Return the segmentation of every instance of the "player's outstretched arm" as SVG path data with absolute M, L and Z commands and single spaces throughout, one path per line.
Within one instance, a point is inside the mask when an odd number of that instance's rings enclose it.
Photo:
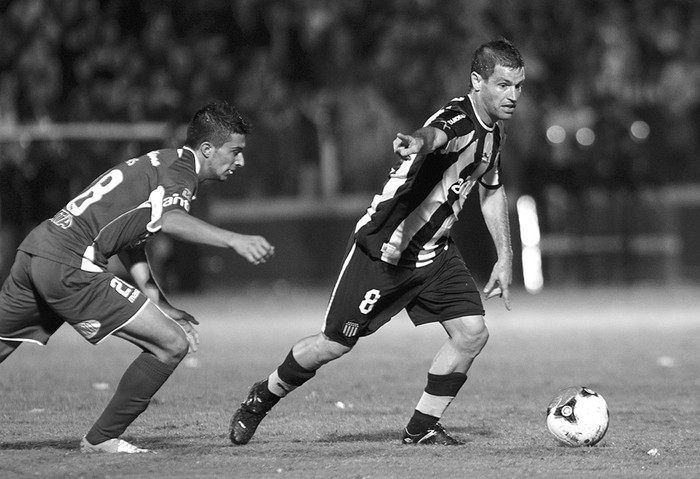
M 184 241 L 218 247 L 234 249 L 240 255 L 251 263 L 256 264 L 264 263 L 274 255 L 274 248 L 264 237 L 256 235 L 244 235 L 220 228 L 190 215 L 180 210 L 172 210 L 165 213 L 161 220 L 162 231 L 176 238 Z
M 512 264 L 513 254 L 511 244 L 507 198 L 503 187 L 494 190 L 480 187 L 481 210 L 488 229 L 496 247 L 498 259 L 492 270 L 491 275 L 484 289 L 487 298 L 498 294 L 503 298 L 506 308 L 511 310 L 509 288 L 512 281 Z M 500 287 L 500 294 L 496 293 Z
M 437 128 L 428 126 L 420 128 L 410 135 L 398 133 L 393 142 L 393 147 L 394 153 L 404 160 L 408 159 L 413 155 L 424 155 L 432 152 L 444 145 L 447 141 L 447 135 L 441 130 Z

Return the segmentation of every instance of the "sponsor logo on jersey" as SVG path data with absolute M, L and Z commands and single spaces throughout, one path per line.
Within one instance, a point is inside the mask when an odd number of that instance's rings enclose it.
M 462 113 L 454 117 L 447 121 L 446 122 L 447 125 L 451 126 L 455 123 L 465 118 L 466 118 L 466 114 Z
M 75 324 L 74 327 L 78 332 L 80 334 L 87 339 L 91 339 L 96 336 L 99 331 L 101 326 L 99 322 L 95 320 L 88 320 Z
M 353 337 L 357 335 L 359 324 L 353 321 L 349 321 L 345 323 L 343 330 L 343 335 L 347 337 Z
M 71 227 L 73 221 L 73 217 L 66 209 L 61 209 L 50 221 L 63 229 L 67 229 Z
M 458 178 L 460 179 L 450 187 L 451 191 L 458 195 L 463 194 L 468 194 L 475 182 L 471 177 L 466 179 L 462 178 Z
M 173 205 L 180 205 L 185 211 L 189 212 L 190 208 L 190 199 L 184 196 L 187 195 L 192 196 L 189 189 L 185 189 L 182 194 L 176 193 L 170 196 L 163 199 L 163 209 Z

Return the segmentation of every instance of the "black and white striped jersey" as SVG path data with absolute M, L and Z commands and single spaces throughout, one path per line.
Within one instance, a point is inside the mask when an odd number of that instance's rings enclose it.
M 454 98 L 426 121 L 425 125 L 439 128 L 447 134 L 448 142 L 436 151 L 423 156 L 414 155 L 411 159 L 397 162 L 392 169 L 381 193 L 375 196 L 365 215 L 356 223 L 355 236 L 357 244 L 371 256 L 391 264 L 411 268 L 424 266 L 431 263 L 435 257 L 448 247 L 451 228 L 457 220 L 467 196 L 477 182 L 488 189 L 501 187 L 500 150 L 506 138 L 501 121 L 488 128 L 479 118 L 475 111 L 470 96 Z

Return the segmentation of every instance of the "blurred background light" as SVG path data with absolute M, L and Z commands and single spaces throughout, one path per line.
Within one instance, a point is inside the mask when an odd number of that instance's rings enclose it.
M 645 122 L 641 120 L 637 120 L 632 123 L 630 127 L 630 135 L 633 140 L 641 142 L 647 140 L 650 133 L 650 129 L 649 125 Z
M 549 142 L 555 144 L 560 144 L 564 142 L 566 138 L 566 132 L 564 128 L 558 125 L 553 125 L 548 128 L 547 127 L 546 136 Z
M 591 146 L 595 141 L 595 133 L 592 129 L 587 127 L 584 127 L 577 130 L 575 137 L 578 143 L 583 146 Z

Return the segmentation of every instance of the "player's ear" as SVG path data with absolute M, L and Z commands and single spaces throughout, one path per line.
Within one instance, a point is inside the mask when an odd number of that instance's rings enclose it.
M 482 78 L 480 74 L 476 72 L 471 72 L 470 79 L 473 90 L 478 92 L 481 88 L 481 84 Z
M 206 142 L 201 143 L 199 149 L 202 154 L 205 158 L 209 158 L 213 153 L 214 149 L 213 145 L 209 142 L 204 141 Z

